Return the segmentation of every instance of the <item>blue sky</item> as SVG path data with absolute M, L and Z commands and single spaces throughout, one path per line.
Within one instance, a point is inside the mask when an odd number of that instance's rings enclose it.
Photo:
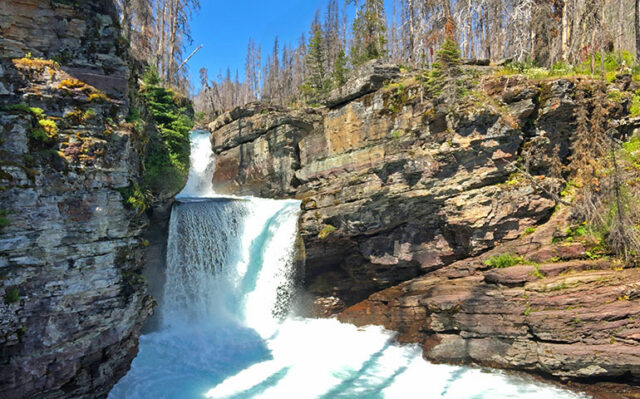
M 189 65 L 192 84 L 197 91 L 200 87 L 198 72 L 202 66 L 208 68 L 210 78 L 216 77 L 218 73 L 225 74 L 228 65 L 231 69 L 233 77 L 237 68 L 242 81 L 247 45 L 250 37 L 263 46 L 263 55 L 271 50 L 276 34 L 281 43 L 296 43 L 301 33 L 308 31 L 317 8 L 321 6 L 323 11 L 326 4 L 324 0 L 201 0 L 201 10 L 194 18 L 191 25 L 194 42 L 184 53 L 189 54 L 199 43 L 205 46 L 190 60 Z

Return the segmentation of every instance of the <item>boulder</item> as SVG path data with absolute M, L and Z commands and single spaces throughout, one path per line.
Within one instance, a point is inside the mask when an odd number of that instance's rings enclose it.
M 400 68 L 396 65 L 383 63 L 379 60 L 371 60 L 355 69 L 348 78 L 347 83 L 331 91 L 322 102 L 328 107 L 333 108 L 370 93 L 382 88 L 385 84 L 397 79 L 400 75 Z

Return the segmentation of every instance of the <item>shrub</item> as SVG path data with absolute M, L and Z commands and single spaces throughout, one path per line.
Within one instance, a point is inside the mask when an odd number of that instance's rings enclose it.
M 154 66 L 148 66 L 142 76 L 142 79 L 145 84 L 152 85 L 156 85 L 160 83 L 160 79 L 157 70 Z
M 12 222 L 5 216 L 8 216 L 11 212 L 12 211 L 4 210 L 0 210 L 0 230 L 3 228 L 8 226 Z
M 125 204 L 128 208 L 136 210 L 138 214 L 142 214 L 147 208 L 149 194 L 143 192 L 137 183 L 131 183 L 128 187 L 119 189 L 119 190 L 123 197 Z
M 190 140 L 189 135 L 193 125 L 191 104 L 171 90 L 160 86 L 147 86 L 141 92 L 143 98 L 153 119 L 154 124 L 159 134 L 151 138 L 144 165 L 145 169 L 144 182 L 154 193 L 169 191 L 177 193 L 184 185 L 188 176 L 190 147 Z M 132 118 L 137 117 L 133 113 Z
M 507 268 L 516 265 L 524 264 L 526 263 L 523 257 L 514 255 L 507 253 L 496 256 L 493 256 L 484 262 L 484 264 L 493 268 Z
M 4 297 L 5 304 L 9 304 L 18 302 L 20 297 L 19 291 L 17 288 L 13 287 L 14 288 L 7 289 L 7 290 Z

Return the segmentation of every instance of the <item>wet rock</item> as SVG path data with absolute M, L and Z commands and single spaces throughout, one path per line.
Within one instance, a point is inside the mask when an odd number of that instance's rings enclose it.
M 329 317 L 338 313 L 345 309 L 345 305 L 343 301 L 339 298 L 335 297 L 319 297 L 314 300 L 311 312 L 314 317 L 324 318 Z

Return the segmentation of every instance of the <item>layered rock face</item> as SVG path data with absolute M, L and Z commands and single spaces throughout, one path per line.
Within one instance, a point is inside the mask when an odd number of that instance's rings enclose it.
M 478 98 L 466 96 L 453 114 L 447 104 L 433 102 L 414 81 L 381 87 L 392 79 L 403 80 L 397 67 L 367 67 L 368 77 L 359 76 L 339 92 L 330 96 L 332 108 L 290 112 L 285 110 L 255 106 L 225 114 L 211 124 L 213 148 L 218 155 L 214 184 L 219 192 L 276 197 L 294 197 L 302 200 L 301 232 L 306 248 L 306 280 L 310 292 L 321 297 L 334 297 L 328 302 L 352 304 L 379 290 L 492 248 L 498 241 L 515 238 L 526 228 L 550 216 L 555 203 L 525 178 L 507 184 L 516 169 L 516 160 L 526 146 L 548 153 L 558 142 L 566 154 L 569 127 L 562 131 L 562 124 L 567 118 L 564 103 L 572 101 L 568 81 L 549 84 L 547 105 L 539 106 L 540 89 L 534 84 L 497 79 L 478 86 Z M 557 182 L 547 178 L 542 184 L 555 189 Z M 554 130 L 544 130 L 546 120 L 553 120 Z M 549 166 L 542 160 L 534 160 L 538 168 Z
M 551 221 L 532 234 L 500 246 L 479 257 L 460 261 L 436 271 L 378 293 L 341 313 L 338 319 L 360 325 L 378 324 L 399 332 L 399 341 L 421 343 L 426 359 L 438 362 L 473 363 L 496 367 L 521 369 L 562 378 L 569 378 L 592 382 L 609 379 L 638 385 L 640 377 L 640 271 L 636 269 L 623 269 L 618 262 L 607 260 L 589 260 L 581 243 L 550 244 L 557 227 L 563 225 L 569 212 L 565 209 L 555 214 Z M 486 265 L 486 259 L 506 253 L 517 254 L 539 263 L 496 270 Z M 613 395 L 604 397 L 638 397 Z
M 256 105 L 224 114 L 210 125 L 212 144 L 218 156 L 214 182 L 218 191 L 280 198 L 294 197 L 303 201 L 300 228 L 306 251 L 306 287 L 315 300 L 312 312 L 323 317 L 338 313 L 340 320 L 360 325 L 377 324 L 399 332 L 398 340 L 422 344 L 426 357 L 434 362 L 469 363 L 530 371 L 544 375 L 587 382 L 606 380 L 638 384 L 640 373 L 640 273 L 609 259 L 594 260 L 588 243 L 567 237 L 570 209 L 557 205 L 561 182 L 553 177 L 553 155 L 566 163 L 575 129 L 576 94 L 578 83 L 585 87 L 593 83 L 562 79 L 534 82 L 519 76 L 497 76 L 481 68 L 467 72 L 467 79 L 476 79 L 471 90 L 447 101 L 395 67 L 370 64 L 358 71 L 350 83 L 330 94 L 324 108 L 295 111 Z M 638 128 L 638 120 L 623 119 L 629 103 L 614 104 L 609 113 L 623 135 Z M 485 262 L 499 256 L 514 257 L 524 264 L 498 270 Z M 607 386 L 605 398 L 635 397 L 639 390 L 624 386 L 620 396 Z M 612 98 L 630 89 L 628 80 L 621 80 L 607 89 Z
M 0 205 L 3 223 L 0 229 L 0 380 L 0 397 L 12 398 L 87 397 L 105 397 L 111 387 L 127 370 L 137 351 L 137 341 L 143 322 L 152 310 L 153 301 L 147 294 L 141 273 L 144 242 L 139 238 L 147 224 L 146 217 L 125 206 L 122 192 L 139 178 L 142 140 L 120 123 L 128 111 L 127 89 L 128 69 L 113 16 L 113 2 L 100 0 L 79 2 L 24 0 L 7 0 L 0 4 L 0 23 L 2 27 L 0 71 Z

